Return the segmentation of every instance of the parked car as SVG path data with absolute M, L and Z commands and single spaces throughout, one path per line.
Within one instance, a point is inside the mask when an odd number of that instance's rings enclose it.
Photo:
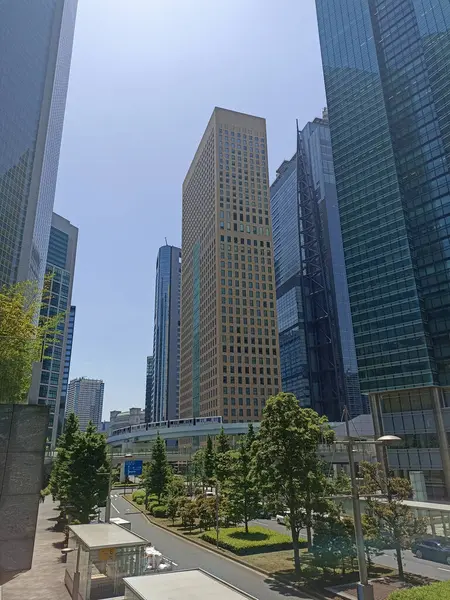
M 285 518 L 289 517 L 290 512 L 291 511 L 287 510 L 286 511 L 282 513 L 278 513 L 276 516 L 276 522 L 279 524 L 287 525 L 287 519 Z
M 450 565 L 450 546 L 438 540 L 429 539 L 427 540 L 421 540 L 413 543 L 411 549 L 413 553 L 416 557 L 443 563 Z

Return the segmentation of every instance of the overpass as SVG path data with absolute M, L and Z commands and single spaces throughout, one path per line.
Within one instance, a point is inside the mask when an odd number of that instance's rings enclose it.
M 114 455 L 131 453 L 136 458 L 139 453 L 149 452 L 149 445 L 156 440 L 158 433 L 162 439 L 169 441 L 177 441 L 184 438 L 193 438 L 194 449 L 199 446 L 200 438 L 209 436 L 213 437 L 218 435 L 223 427 L 225 434 L 231 437 L 247 434 L 249 423 L 222 423 L 220 416 L 200 419 L 188 419 L 159 423 L 150 423 L 133 426 L 112 431 L 106 442 L 112 446 Z M 255 432 L 260 427 L 260 422 L 253 422 Z M 170 454 L 170 443 L 167 448 Z M 185 454 L 182 460 L 187 460 Z

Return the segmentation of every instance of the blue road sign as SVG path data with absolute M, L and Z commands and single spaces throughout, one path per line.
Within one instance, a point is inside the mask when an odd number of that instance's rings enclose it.
M 137 476 L 142 474 L 143 462 L 142 460 L 133 460 L 129 461 L 125 461 L 125 476 L 131 476 L 129 475 Z

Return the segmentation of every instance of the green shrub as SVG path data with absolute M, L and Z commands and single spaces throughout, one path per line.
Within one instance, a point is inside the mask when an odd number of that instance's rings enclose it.
M 132 500 L 135 501 L 139 498 L 145 499 L 145 490 L 141 489 L 137 490 L 135 490 L 132 494 Z
M 136 504 L 140 506 L 144 504 L 145 497 L 138 496 L 134 501 Z
M 167 506 L 165 505 L 157 505 L 153 507 L 151 512 L 154 517 L 161 518 L 166 518 L 167 516 Z
M 157 500 L 150 500 L 148 503 L 147 509 L 151 514 L 152 512 L 154 507 L 159 506 L 159 504 Z
M 221 528 L 219 534 L 219 546 L 236 554 L 243 555 L 292 549 L 292 540 L 288 535 L 257 526 L 251 526 L 247 535 L 243 528 L 231 527 L 233 528 Z M 210 531 L 202 534 L 201 539 L 212 544 L 216 544 L 216 531 Z M 306 540 L 300 539 L 299 541 L 301 546 L 306 546 Z
M 389 595 L 388 600 L 441 600 L 450 598 L 450 581 L 446 581 L 444 582 L 434 583 L 430 585 L 396 591 Z

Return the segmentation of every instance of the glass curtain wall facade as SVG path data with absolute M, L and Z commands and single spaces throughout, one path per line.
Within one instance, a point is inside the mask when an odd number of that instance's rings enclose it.
M 47 0 L 37 3 L 30 0 L 3 0 L 0 4 L 0 96 L 1 100 L 0 123 L 0 285 L 28 279 L 36 279 L 42 283 L 46 267 L 46 257 L 49 240 L 71 57 L 77 5 L 77 0 Z
M 301 227 L 298 185 L 297 153 L 290 161 L 285 161 L 277 171 L 277 178 L 271 187 L 271 201 L 273 225 L 278 318 L 280 337 L 280 356 L 283 390 L 294 393 L 303 406 L 311 406 L 320 412 L 325 412 L 331 420 L 341 420 L 343 404 L 347 406 L 352 418 L 368 410 L 362 398 L 358 378 L 356 355 L 351 318 L 333 165 L 330 134 L 326 111 L 322 119 L 317 118 L 306 125 L 301 133 L 314 197 L 318 205 L 318 229 L 321 235 L 326 285 L 328 291 L 331 316 L 330 321 L 336 343 L 334 360 L 336 365 L 336 387 L 340 387 L 340 401 L 332 402 L 330 398 L 321 397 L 327 391 L 314 384 L 314 367 L 322 362 L 316 358 L 313 342 L 308 332 L 310 328 L 311 311 L 304 307 L 305 291 L 302 287 L 308 285 L 302 276 Z
M 70 309 L 75 267 L 78 231 L 71 223 L 57 214 L 53 213 L 52 223 L 48 248 L 46 273 L 49 278 L 49 292 L 44 298 L 41 315 L 48 316 L 64 315 L 58 326 L 59 332 L 52 344 L 46 348 L 43 359 L 40 380 L 38 403 L 48 405 L 50 409 L 49 429 L 47 443 L 54 448 L 58 436 L 61 431 L 61 421 L 63 417 L 65 408 L 65 395 L 62 401 L 63 387 L 67 388 L 68 371 L 65 375 L 67 363 L 67 353 L 69 349 L 69 365 L 71 350 L 71 338 L 73 334 L 74 312 Z
M 153 422 L 178 419 L 179 375 L 180 345 L 180 296 L 181 274 L 181 249 L 173 246 L 165 245 L 159 249 L 156 268 L 155 301 L 153 351 L 153 395 L 152 399 L 153 415 Z
M 428 495 L 437 498 L 450 495 L 450 462 L 447 435 L 450 431 L 450 125 L 450 78 L 450 4 L 444 0 L 316 0 L 344 249 L 361 386 L 370 396 L 377 430 L 415 436 L 425 431 L 432 435 L 411 448 L 406 440 L 403 448 L 388 451 L 392 467 L 401 472 L 422 471 Z
M 67 335 L 66 339 L 64 363 L 60 401 L 57 437 L 63 433 L 67 399 L 67 394 L 69 381 L 71 360 L 73 344 L 74 333 L 76 313 L 76 306 L 71 306 L 68 316 Z
M 147 356 L 146 381 L 146 385 L 145 408 L 145 422 L 148 423 L 154 421 L 153 416 L 153 393 L 154 371 L 154 363 L 153 356 Z
M 82 377 L 70 381 L 68 389 L 66 411 L 66 418 L 71 412 L 78 416 L 81 431 L 85 431 L 90 420 L 100 431 L 101 425 L 101 419 L 103 407 L 104 387 L 104 381 L 91 379 Z

